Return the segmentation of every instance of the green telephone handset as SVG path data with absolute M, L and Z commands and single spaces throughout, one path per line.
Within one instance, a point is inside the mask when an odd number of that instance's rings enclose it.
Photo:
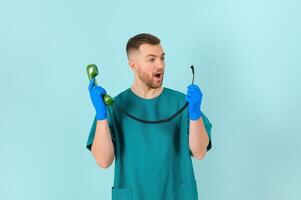
M 97 66 L 94 64 L 88 64 L 86 68 L 89 80 L 89 81 L 94 78 L 99 74 L 98 71 Z M 105 104 L 108 106 L 112 105 L 114 101 L 112 97 L 107 94 L 105 94 L 104 96 L 103 94 L 103 99 Z M 94 81 L 95 85 L 97 85 L 96 80 Z

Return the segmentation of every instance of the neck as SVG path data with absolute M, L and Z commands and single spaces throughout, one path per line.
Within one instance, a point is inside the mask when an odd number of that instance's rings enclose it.
M 137 96 L 138 96 L 142 98 L 149 99 L 155 98 L 156 97 L 160 95 L 163 90 L 163 89 L 162 85 L 160 88 L 151 88 L 147 86 L 142 82 L 141 81 L 139 82 L 136 81 L 132 84 L 131 89 Z

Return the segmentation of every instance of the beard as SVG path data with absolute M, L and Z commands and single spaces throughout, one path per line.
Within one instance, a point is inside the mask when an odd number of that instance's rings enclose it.
M 151 76 L 150 76 L 144 72 L 140 69 L 138 71 L 138 76 L 139 78 L 144 84 L 150 88 L 155 89 L 160 88 L 162 86 L 163 80 L 163 74 L 162 72 L 162 77 L 161 81 L 157 81 L 152 74 Z

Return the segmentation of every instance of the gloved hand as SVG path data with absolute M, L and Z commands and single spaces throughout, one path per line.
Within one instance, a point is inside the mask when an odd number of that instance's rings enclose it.
M 197 85 L 193 84 L 191 84 L 186 88 L 188 89 L 187 94 L 185 98 L 186 101 L 188 101 L 188 108 L 189 116 L 191 120 L 197 120 L 201 117 L 202 113 L 200 109 L 201 105 L 202 97 L 202 93 L 200 89 Z
M 106 93 L 105 89 L 99 86 L 95 85 L 95 78 L 93 78 L 92 80 L 91 78 L 89 85 L 88 90 L 89 88 L 90 97 L 95 109 L 96 113 L 96 119 L 98 120 L 102 120 L 107 119 L 106 106 L 104 103 L 102 95 L 105 95 Z

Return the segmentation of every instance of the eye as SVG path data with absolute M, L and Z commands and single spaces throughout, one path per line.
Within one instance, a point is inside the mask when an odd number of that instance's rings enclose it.
M 153 58 L 149 59 L 150 62 L 154 62 L 155 60 L 155 58 Z
M 161 60 L 164 61 L 165 59 L 165 57 L 162 57 Z

